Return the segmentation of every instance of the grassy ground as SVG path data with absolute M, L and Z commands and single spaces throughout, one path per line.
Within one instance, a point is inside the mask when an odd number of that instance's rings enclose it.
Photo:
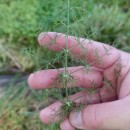
M 48 30 L 52 31 L 56 31 L 65 33 L 66 29 L 63 24 L 61 20 L 66 20 L 66 1 L 57 0 L 57 2 L 54 0 L 49 1 L 43 0 L 27 0 L 20 1 L 12 0 L 0 0 L 0 20 L 1 18 L 0 27 L 0 74 L 7 73 L 13 73 L 17 74 L 19 72 L 24 73 L 28 73 L 34 71 L 38 69 L 44 69 L 45 64 L 42 59 L 49 59 L 53 58 L 55 54 L 45 49 L 41 48 L 37 45 L 37 37 L 39 32 Z M 72 9 L 70 19 L 71 30 L 70 34 L 73 35 L 89 38 L 103 42 L 108 43 L 113 43 L 114 41 L 116 47 L 126 51 L 130 52 L 130 13 L 129 6 L 130 4 L 128 0 L 99 0 L 88 0 L 84 2 L 81 0 L 75 0 L 71 1 L 71 5 Z M 37 92 L 29 90 L 28 86 L 25 82 L 15 85 L 11 82 L 10 87 L 6 91 L 5 95 L 0 101 L 0 130 L 52 130 L 56 129 L 58 130 L 57 125 L 53 126 L 46 126 L 41 123 L 38 117 L 38 110 L 48 105 L 48 101 L 45 100 L 45 93 L 41 92 Z M 58 63 L 56 66 L 60 66 Z
M 24 72 L 31 71 L 37 68 L 37 65 L 44 66 L 41 62 L 44 57 L 48 57 L 48 53 L 44 53 L 44 50 L 39 50 L 39 46 L 37 44 L 37 37 L 40 32 L 44 31 L 56 31 L 66 33 L 66 28 L 63 24 L 63 22 L 66 22 L 66 1 L 57 0 L 57 3 L 53 0 L 49 1 L 43 0 L 41 3 L 41 0 L 36 1 L 32 0 L 14 1 L 16 0 L 8 1 L 10 0 L 2 1 L 0 3 L 0 20 L 1 18 L 0 27 L 0 69 L 1 74 L 4 67 L 5 71 L 11 68 L 15 68 L 19 71 Z M 130 5 L 129 1 L 125 0 L 119 1 L 121 0 L 105 0 L 105 2 L 102 0 L 100 2 L 97 0 L 88 0 L 84 2 L 79 0 L 74 0 L 76 1 L 71 1 L 70 22 L 71 30 L 70 34 L 82 37 L 92 38 L 92 39 L 108 43 L 115 43 L 117 47 L 130 52 L 130 18 L 129 20 L 130 14 L 129 5 Z M 35 55 L 38 59 L 36 65 L 36 59 L 32 59 L 32 57 L 27 57 L 27 54 L 24 55 L 25 48 L 30 50 L 35 53 Z M 54 55 L 49 54 L 50 57 Z
M 43 125 L 41 121 L 39 119 L 39 111 L 46 106 L 51 102 L 52 102 L 52 99 L 48 99 L 46 96 L 44 91 L 34 91 L 29 89 L 27 84 L 26 81 L 21 82 L 16 84 L 13 83 L 19 79 L 18 75 L 15 79 L 13 79 L 5 90 L 3 98 L 0 99 L 0 130 L 44 130 L 44 129 L 48 130 L 52 130 L 56 128 L 58 130 L 57 124 L 50 126 Z

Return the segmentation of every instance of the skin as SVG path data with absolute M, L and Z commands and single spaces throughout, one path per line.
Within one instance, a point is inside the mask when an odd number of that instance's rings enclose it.
M 65 121 L 61 123 L 61 130 L 76 130 L 76 128 L 86 130 L 129 130 L 130 128 L 130 83 L 129 85 L 130 79 L 130 55 L 127 53 L 112 47 L 111 48 L 106 44 L 94 41 L 81 38 L 78 39 L 79 41 L 75 40 L 73 36 L 68 36 L 68 48 L 72 48 L 70 54 L 76 58 L 80 58 L 85 60 L 88 56 L 87 62 L 92 63 L 92 71 L 86 73 L 85 69 L 81 70 L 78 70 L 83 66 L 75 67 L 69 67 L 67 72 L 72 72 L 79 69 L 72 75 L 77 78 L 76 83 L 79 87 L 86 88 L 91 87 L 89 80 L 94 80 L 97 84 L 96 89 L 100 88 L 98 92 L 92 95 L 88 94 L 87 91 L 83 91 L 76 94 L 70 96 L 70 100 L 78 98 L 75 102 L 82 103 L 87 103 L 91 97 L 92 104 L 88 105 L 78 112 L 72 111 L 69 117 Z M 28 83 L 31 88 L 35 89 L 39 89 L 52 88 L 53 84 L 58 77 L 59 71 L 54 69 L 49 70 L 44 70 L 31 74 L 28 79 Z M 53 32 L 46 33 L 41 33 L 39 36 L 38 41 L 40 45 L 48 47 L 51 51 L 61 51 L 66 45 L 66 39 L 64 34 L 57 33 Z M 52 123 L 53 118 L 51 114 L 54 114 L 54 109 L 57 110 L 61 107 L 62 103 L 58 101 L 47 107 L 40 112 L 40 118 L 42 122 L 48 124 Z M 95 50 L 97 49 L 102 59 L 103 64 L 99 64 L 95 55 Z M 107 86 L 103 80 L 107 79 L 107 81 L 111 81 L 111 87 L 107 87 Z M 105 51 L 104 47 L 108 49 L 109 47 L 109 55 L 104 55 Z M 87 48 L 87 55 L 85 52 L 81 45 Z M 115 73 L 115 69 L 119 73 L 117 77 Z M 54 44 L 50 44 L 52 40 L 54 40 Z M 62 87 L 62 85 L 58 83 L 58 87 Z M 59 117 L 57 117 L 55 121 L 59 121 Z M 60 71 L 64 70 L 61 67 Z

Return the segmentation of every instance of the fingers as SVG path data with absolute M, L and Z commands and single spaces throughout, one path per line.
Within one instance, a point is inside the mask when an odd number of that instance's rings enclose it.
M 88 63 L 92 63 L 93 66 L 101 68 L 106 68 L 110 66 L 114 63 L 116 62 L 116 61 L 119 57 L 121 53 L 122 52 L 118 50 L 105 44 L 98 42 L 82 38 L 78 38 L 73 36 L 68 36 L 68 38 L 67 37 L 66 35 L 59 33 L 53 32 L 49 32 L 47 33 L 41 33 L 39 36 L 38 40 L 41 46 L 42 45 L 47 45 L 48 48 L 54 51 L 60 51 L 65 49 L 66 47 L 66 43 L 68 42 L 68 44 L 69 52 L 76 57 L 80 58 L 84 58 Z M 66 40 L 68 39 L 68 41 Z
M 103 78 L 102 75 L 102 71 L 98 69 L 94 68 L 92 68 L 87 74 L 85 70 L 86 69 L 80 69 L 84 66 L 81 66 L 77 67 L 70 67 L 67 69 L 68 73 L 68 85 L 66 86 L 72 87 L 77 86 L 85 88 L 89 87 L 93 87 L 93 81 L 96 85 L 94 86 L 97 87 L 97 88 L 101 86 Z M 64 78 L 63 76 L 64 68 L 58 70 L 54 69 L 40 71 L 30 75 L 28 79 L 28 83 L 31 88 L 39 89 L 44 88 L 62 87 L 63 87 L 62 83 Z M 74 72 L 75 70 L 75 73 L 71 73 Z
M 111 95 L 107 92 L 109 91 L 104 91 L 104 96 L 103 94 L 101 98 L 100 92 L 94 93 L 92 94 L 85 90 L 85 91 L 80 92 L 71 96 L 70 99 L 70 100 L 79 104 L 80 106 L 78 107 L 81 107 L 81 104 L 96 104 L 101 102 L 102 101 L 108 102 L 109 101 L 115 100 L 114 96 L 112 93 Z M 46 124 L 52 123 L 55 122 L 59 122 L 57 121 L 61 120 L 61 119 L 60 115 L 61 116 L 60 112 L 61 114 L 61 109 L 64 104 L 65 103 L 63 103 L 59 101 L 58 101 L 54 103 L 41 111 L 40 116 L 41 120 Z M 103 92 L 102 89 L 101 92 Z
M 103 129 L 103 130 L 107 129 L 112 130 L 125 130 L 130 129 L 129 123 L 130 117 L 130 112 L 129 108 L 130 104 L 130 97 L 127 97 L 126 99 L 115 101 L 107 103 L 98 104 L 90 105 L 85 108 L 81 111 L 77 112 L 73 112 L 71 113 L 69 118 L 71 123 L 75 128 L 93 130 L 98 130 Z
M 59 116 L 62 116 L 61 109 L 64 104 L 63 102 L 59 101 L 58 101 L 54 103 L 44 109 L 40 112 L 40 119 L 41 119 L 43 123 L 47 124 L 57 122 L 61 120 L 64 120 L 60 118 L 63 118 Z M 98 93 L 92 94 L 93 95 L 87 93 L 86 91 L 81 91 L 83 92 L 80 92 L 76 94 L 71 96 L 70 99 L 70 100 L 74 102 L 83 104 L 92 103 L 99 103 L 100 101 L 99 95 Z
M 87 103 L 91 104 L 95 104 L 98 103 L 102 101 L 109 102 L 107 101 L 111 101 L 115 99 L 115 96 L 112 94 L 111 96 L 106 90 L 102 96 L 101 98 L 100 95 L 101 97 L 100 93 L 90 94 L 90 93 L 86 91 L 81 91 L 83 92 L 80 92 L 76 94 L 71 96 L 70 99 L 70 100 L 76 102 L 76 103 L 89 104 Z M 48 124 L 50 123 L 59 121 L 60 119 L 59 114 L 60 116 L 59 112 L 60 114 L 61 107 L 63 104 L 62 102 L 58 101 L 54 103 L 41 111 L 40 116 L 41 120 L 45 123 Z M 101 92 L 103 92 L 102 89 Z
M 73 127 L 68 119 L 67 119 L 63 122 L 62 122 L 60 126 L 61 130 L 75 130 L 77 129 Z

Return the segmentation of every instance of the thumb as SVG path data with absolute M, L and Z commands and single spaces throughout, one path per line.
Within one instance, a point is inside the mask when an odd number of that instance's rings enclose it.
M 129 121 L 130 119 L 130 97 L 128 97 L 122 100 L 114 101 L 112 102 L 99 104 L 89 105 L 81 111 L 77 112 L 72 112 L 70 115 L 69 120 L 70 118 L 70 123 L 76 128 L 80 129 L 95 130 L 105 129 L 114 130 L 126 130 L 130 129 Z

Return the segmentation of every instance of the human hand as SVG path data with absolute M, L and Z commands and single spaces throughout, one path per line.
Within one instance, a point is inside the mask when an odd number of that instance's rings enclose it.
M 81 97 L 81 99 L 77 99 L 77 102 L 87 103 L 91 97 L 92 104 L 88 105 L 82 110 L 78 112 L 72 111 L 68 119 L 61 123 L 61 130 L 76 130 L 76 128 L 87 130 L 129 130 L 130 128 L 130 86 L 129 82 L 130 78 L 130 55 L 127 53 L 119 50 L 113 47 L 109 50 L 109 54 L 104 55 L 109 47 L 108 45 L 94 41 L 90 41 L 86 39 L 80 38 L 79 40 L 80 44 L 77 45 L 77 41 L 70 35 L 68 38 L 68 47 L 71 48 L 71 54 L 77 58 L 83 58 L 88 57 L 87 62 L 91 64 L 92 63 L 92 71 L 86 74 L 84 70 L 80 71 L 75 70 L 80 70 L 81 66 L 77 67 L 69 67 L 67 70 L 71 72 L 76 71 L 73 75 L 77 78 L 76 84 L 80 87 L 87 88 L 91 86 L 89 82 L 90 80 L 94 80 L 97 84 L 96 89 L 100 88 L 98 92 L 92 95 L 90 95 L 85 91 L 80 92 L 70 97 L 71 100 L 76 98 Z M 54 82 L 51 78 L 56 79 L 58 75 L 58 71 L 54 69 L 44 70 L 30 75 L 28 81 L 30 87 L 36 89 L 51 88 Z M 48 32 L 48 36 L 43 33 L 39 36 L 38 40 L 41 46 L 47 44 L 49 49 L 55 51 L 61 51 L 66 45 L 66 40 L 65 35 L 62 35 L 59 33 L 56 34 L 52 32 Z M 40 112 L 40 117 L 43 122 L 47 124 L 51 123 L 53 119 L 52 115 L 54 114 L 54 109 L 57 110 L 61 107 L 62 103 L 59 101 L 57 101 Z M 99 56 L 102 56 L 102 65 L 96 60 L 95 51 L 97 48 Z M 80 45 L 83 41 L 83 46 L 88 50 L 87 55 L 81 47 Z M 55 44 L 49 44 L 54 38 Z M 57 122 L 60 119 L 57 117 Z M 86 96 L 82 96 L 82 95 L 86 94 Z

